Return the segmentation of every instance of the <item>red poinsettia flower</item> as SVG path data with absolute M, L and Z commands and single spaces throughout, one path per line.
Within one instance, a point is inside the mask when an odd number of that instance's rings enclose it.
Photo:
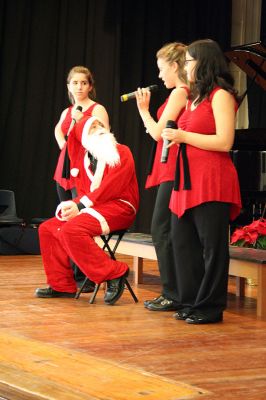
M 264 248 L 264 243 L 266 239 L 266 219 L 262 218 L 254 221 L 248 225 L 238 229 L 236 229 L 231 238 L 230 244 L 238 246 L 251 247 L 255 247 Z

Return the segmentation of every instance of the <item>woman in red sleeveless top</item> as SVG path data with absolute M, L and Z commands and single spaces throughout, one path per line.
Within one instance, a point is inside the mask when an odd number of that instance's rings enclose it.
M 54 176 L 54 179 L 57 184 L 57 190 L 60 201 L 64 201 L 72 199 L 72 192 L 75 186 L 73 177 L 63 177 L 63 169 L 68 138 L 73 125 L 72 121 L 75 120 L 77 122 L 83 118 L 83 116 L 93 116 L 100 117 L 106 128 L 109 128 L 109 119 L 106 109 L 101 105 L 94 101 L 96 94 L 93 77 L 91 71 L 87 68 L 83 66 L 74 66 L 69 72 L 67 79 L 67 84 L 69 99 L 72 105 L 62 112 L 60 119 L 55 128 L 55 137 L 60 150 L 61 150 Z M 82 111 L 78 111 L 77 107 L 81 107 Z
M 178 277 L 180 300 L 180 308 L 173 317 L 177 319 L 184 319 L 187 323 L 194 324 L 210 323 L 222 321 L 225 307 L 226 309 L 229 260 L 229 221 L 235 218 L 240 213 L 241 203 L 238 176 L 229 154 L 234 140 L 235 115 L 237 108 L 236 92 L 233 87 L 233 79 L 229 72 L 227 63 L 221 50 L 216 42 L 207 39 L 197 41 L 189 45 L 186 54 L 186 68 L 188 80 L 191 84 L 191 95 L 185 111 L 178 121 L 179 130 L 165 129 L 162 136 L 166 139 L 171 140 L 173 145 L 179 145 L 176 167 L 175 183 L 170 202 L 170 207 L 173 213 L 172 226 L 176 272 Z
M 171 238 L 171 212 L 169 208 L 169 202 L 174 180 L 175 164 L 177 150 L 177 146 L 173 146 L 169 151 L 167 162 L 162 163 L 161 158 L 163 143 L 161 136 L 162 130 L 165 127 L 168 120 L 177 122 L 184 109 L 187 99 L 188 93 L 188 89 L 185 78 L 184 65 L 186 46 L 181 43 L 174 42 L 164 45 L 157 53 L 157 63 L 159 70 L 159 78 L 162 79 L 166 87 L 172 90 L 169 96 L 158 110 L 157 115 L 158 123 L 152 118 L 149 111 L 150 93 L 147 89 L 139 89 L 136 93 L 137 106 L 141 117 L 148 132 L 154 140 L 154 144 L 156 147 L 155 155 L 146 183 L 146 188 L 157 186 L 158 188 L 151 226 L 151 230 L 152 238 L 156 251 L 162 286 L 162 294 L 158 297 L 152 300 L 148 300 L 144 302 L 145 307 L 152 311 L 161 311 L 176 310 L 176 306 L 179 302 L 177 284 L 177 278 L 175 273 L 174 262 Z

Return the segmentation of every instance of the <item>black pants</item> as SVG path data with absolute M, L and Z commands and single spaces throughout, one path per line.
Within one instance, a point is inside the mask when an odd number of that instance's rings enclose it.
M 174 214 L 172 218 L 172 230 L 176 272 L 178 279 L 178 283 L 181 306 L 186 309 L 202 313 L 207 316 L 216 316 L 226 308 L 229 261 L 229 204 L 220 202 L 207 202 L 186 211 L 184 215 L 178 219 Z
M 169 202 L 173 186 L 173 182 L 165 182 L 160 185 L 158 189 L 152 220 L 151 229 L 152 239 L 156 252 L 162 286 L 162 294 L 169 299 L 178 302 L 178 293 L 177 282 L 174 263 L 174 258 L 171 237 L 171 216 L 172 214 L 169 208 Z

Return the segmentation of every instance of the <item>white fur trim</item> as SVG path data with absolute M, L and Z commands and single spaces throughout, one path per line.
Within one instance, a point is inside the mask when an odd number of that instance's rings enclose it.
M 72 168 L 70 172 L 73 177 L 77 177 L 79 173 L 79 169 L 77 168 Z
M 129 202 L 125 200 L 121 199 L 119 199 L 120 201 L 127 204 L 133 209 L 135 214 L 137 213 L 135 212 L 137 212 L 135 207 Z
M 110 233 L 110 229 L 108 224 L 106 220 L 103 215 L 102 215 L 94 209 L 92 208 L 85 208 L 80 211 L 80 213 L 87 213 L 96 219 L 97 219 L 100 224 L 102 230 L 102 234 L 106 235 L 106 234 Z
M 90 207 L 94 204 L 93 203 L 87 196 L 83 196 L 80 200 L 81 203 L 86 207 Z
M 57 206 L 56 210 L 55 215 L 58 220 L 63 221 L 63 219 L 61 217 L 62 204 L 61 203 Z
M 57 219 L 61 221 L 65 221 L 66 220 L 62 218 L 61 213 L 63 207 L 69 203 L 73 203 L 72 200 L 67 200 L 69 201 L 64 201 L 59 204 L 56 209 L 55 215 Z

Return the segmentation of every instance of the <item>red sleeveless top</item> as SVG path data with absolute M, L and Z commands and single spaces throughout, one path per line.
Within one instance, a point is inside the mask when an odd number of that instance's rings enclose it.
M 57 164 L 55 172 L 53 179 L 62 187 L 66 190 L 69 190 L 75 187 L 74 181 L 74 177 L 70 177 L 70 179 L 63 178 L 62 176 L 65 154 L 66 150 L 67 142 L 66 142 L 60 153 Z M 61 129 L 65 137 L 67 134 L 72 121 L 71 115 L 71 111 L 73 107 L 74 106 L 70 106 L 68 109 L 66 116 L 61 125 Z M 99 103 L 93 103 L 88 109 L 83 112 L 84 116 L 87 116 L 91 118 L 94 107 Z
M 172 191 L 170 202 L 170 210 L 180 218 L 187 209 L 194 207 L 206 202 L 215 201 L 230 203 L 230 219 L 232 220 L 236 218 L 240 212 L 241 208 L 241 201 L 239 183 L 237 173 L 229 153 L 216 151 L 203 150 L 190 145 L 186 145 L 186 149 L 191 183 L 191 190 L 184 190 L 184 169 L 183 160 L 179 163 L 180 173 L 180 184 L 178 189 Z M 218 87 L 212 91 L 210 97 L 205 99 L 193 110 L 191 110 L 191 101 L 188 101 L 188 107 L 179 119 L 178 124 L 180 129 L 201 134 L 212 135 L 216 133 L 215 121 L 211 104 L 214 94 L 222 88 Z
M 151 172 L 148 176 L 146 181 L 145 188 L 148 188 L 159 185 L 164 182 L 170 181 L 174 180 L 176 160 L 178 148 L 178 146 L 174 145 L 169 148 L 168 158 L 166 163 L 161 163 L 161 156 L 163 145 L 163 139 L 158 140 L 160 141 L 154 143 L 156 147 L 156 149 Z M 168 102 L 169 96 L 164 103 L 160 107 L 157 112 L 157 120 L 159 120 Z M 176 120 L 176 124 L 180 117 L 185 110 L 184 107 L 179 114 Z M 188 88 L 184 87 L 183 88 L 188 91 Z

